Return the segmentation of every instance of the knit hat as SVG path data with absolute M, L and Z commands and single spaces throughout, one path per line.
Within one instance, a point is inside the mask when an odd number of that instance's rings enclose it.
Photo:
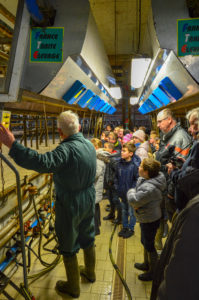
M 138 130 L 133 133 L 133 137 L 136 137 L 139 138 L 143 143 L 145 139 L 145 134 L 143 130 Z

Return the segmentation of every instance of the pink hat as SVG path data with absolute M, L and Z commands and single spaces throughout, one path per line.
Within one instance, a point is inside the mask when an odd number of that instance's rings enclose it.
M 132 137 L 132 134 L 126 134 L 123 138 L 123 142 L 126 143 L 130 141 Z
M 145 132 L 142 130 L 138 130 L 133 133 L 133 137 L 137 137 L 138 138 L 143 142 L 145 139 Z

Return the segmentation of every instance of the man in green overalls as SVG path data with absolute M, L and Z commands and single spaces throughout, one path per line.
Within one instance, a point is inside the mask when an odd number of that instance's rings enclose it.
M 34 170 L 40 173 L 53 173 L 53 177 L 56 191 L 55 217 L 55 229 L 59 244 L 59 251 L 62 254 L 67 276 L 67 281 L 57 281 L 56 288 L 59 292 L 66 293 L 75 298 L 79 297 L 80 293 L 79 274 L 85 277 L 91 282 L 95 282 L 95 248 L 94 244 L 95 234 L 94 225 L 95 195 L 94 184 L 96 169 L 96 152 L 92 144 L 87 140 L 83 136 L 79 131 L 80 126 L 78 116 L 74 113 L 70 111 L 65 111 L 60 114 L 58 118 L 58 131 L 63 141 L 53 151 L 40 154 L 36 151 L 19 144 L 15 139 L 13 134 L 0 123 L 0 141 L 10 149 L 9 154 L 17 164 L 24 168 Z M 81 247 L 84 252 L 85 267 L 79 269 L 76 254 Z

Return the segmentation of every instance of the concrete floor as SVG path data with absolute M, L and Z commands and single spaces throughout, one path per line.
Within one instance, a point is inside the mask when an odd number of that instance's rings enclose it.
M 96 237 L 96 255 L 97 259 L 96 264 L 96 274 L 97 280 L 93 284 L 81 281 L 81 294 L 79 299 L 84 300 L 106 300 L 113 299 L 113 288 L 116 283 L 116 277 L 118 276 L 115 272 L 110 260 L 108 251 L 109 245 L 109 241 L 113 228 L 112 222 L 102 220 L 101 233 L 100 235 Z M 124 276 L 131 293 L 133 300 L 144 300 L 149 299 L 150 296 L 151 282 L 145 283 L 139 281 L 137 277 L 141 272 L 133 268 L 135 260 L 137 262 L 141 262 L 143 258 L 142 254 L 143 250 L 140 241 L 140 231 L 139 224 L 136 224 L 135 231 L 135 235 L 124 241 L 124 247 L 125 251 L 123 257 L 120 258 L 124 261 L 125 270 L 125 274 Z M 66 280 L 65 270 L 62 260 L 55 268 L 35 282 L 29 285 L 29 288 L 36 300 L 72 299 L 68 296 L 61 296 L 57 294 L 54 288 L 57 280 Z M 120 257 L 120 253 L 118 251 L 119 238 L 117 234 L 120 228 L 118 227 L 113 238 L 112 247 L 113 258 L 116 260 L 116 256 Z M 43 268 L 38 259 L 32 254 L 32 260 L 30 274 L 36 273 L 42 270 Z M 18 286 L 23 280 L 22 266 L 15 274 L 12 279 Z M 19 295 L 12 287 L 8 286 L 6 289 L 13 298 L 17 300 L 25 299 Z M 55 256 L 42 250 L 42 257 L 44 261 L 51 262 L 54 260 Z M 101 203 L 101 209 L 102 217 L 107 214 L 105 211 L 105 207 L 108 202 L 104 199 Z M 81 250 L 78 254 L 78 260 L 79 264 L 83 264 L 83 254 Z M 123 289 L 123 295 L 116 299 L 129 299 Z M 8 299 L 4 295 L 0 295 L 0 300 Z M 48 247 L 53 247 L 54 241 Z M 37 251 L 37 246 L 34 247 L 35 251 Z

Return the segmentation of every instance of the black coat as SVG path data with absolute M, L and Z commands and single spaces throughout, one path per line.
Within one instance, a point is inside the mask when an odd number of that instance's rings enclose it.
M 171 229 L 158 263 L 154 277 L 153 282 L 150 300 L 194 300 L 199 299 L 199 285 L 198 287 L 199 279 L 198 273 L 199 267 L 199 230 L 198 232 L 199 224 L 199 195 L 187 203 L 187 205 L 177 217 Z
M 189 183 L 187 180 L 187 188 L 191 193 L 192 187 L 191 182 L 195 185 L 195 181 L 191 179 L 191 174 L 194 170 L 198 169 L 199 170 L 199 141 L 195 142 L 194 143 L 187 159 L 180 170 L 174 170 L 171 174 L 170 176 L 176 188 L 175 191 L 175 201 L 178 209 L 180 210 L 184 208 L 188 201 L 196 195 L 192 194 L 188 196 L 184 193 L 182 188 L 186 187 L 186 180 L 183 181 L 183 185 L 181 188 L 180 184 L 180 180 L 189 174 L 190 174 L 189 178 L 190 176 Z M 188 176 L 187 179 L 188 181 Z M 199 188 L 198 191 L 199 193 Z

